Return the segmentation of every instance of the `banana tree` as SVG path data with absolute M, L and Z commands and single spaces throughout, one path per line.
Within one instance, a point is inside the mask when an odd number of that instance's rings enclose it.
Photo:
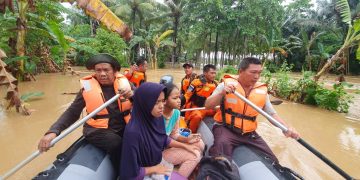
M 26 29 L 27 23 L 26 14 L 30 6 L 33 6 L 33 1 L 27 0 L 19 0 L 17 1 L 18 5 L 18 12 L 19 16 L 18 16 L 16 24 L 17 24 L 17 36 L 16 51 L 16 55 L 20 57 L 26 56 L 25 55 L 25 45 Z M 24 61 L 22 60 L 18 61 L 19 73 L 17 73 L 17 78 L 20 80 L 22 80 L 22 75 L 24 72 Z
M 19 97 L 19 94 L 17 84 L 17 79 L 13 77 L 11 73 L 7 72 L 5 68 L 6 67 L 6 63 L 2 61 L 2 58 L 6 58 L 7 57 L 5 53 L 1 48 L 0 50 L 0 86 L 7 86 L 7 90 L 5 99 L 8 100 L 9 104 L 7 105 L 7 109 L 11 109 L 10 108 L 15 106 L 15 107 L 18 113 L 19 112 L 21 111 L 24 115 L 30 115 L 30 111 L 24 105 Z
M 166 38 L 174 32 L 173 30 L 168 30 L 164 32 L 160 35 L 156 31 L 150 30 L 149 31 L 139 30 L 141 32 L 147 33 L 143 36 L 134 36 L 134 37 L 130 42 L 129 48 L 131 49 L 133 47 L 137 44 L 140 43 L 144 43 L 146 47 L 146 50 L 148 54 L 148 58 L 151 62 L 151 65 L 152 69 L 157 69 L 157 53 L 159 48 L 166 46 L 168 46 L 173 47 L 177 45 L 172 41 Z
M 173 33 L 174 33 L 174 30 L 167 30 L 159 36 L 160 35 L 156 34 L 153 40 L 154 44 L 153 50 L 154 48 L 154 53 L 152 59 L 154 69 L 158 68 L 157 67 L 157 52 L 160 47 L 168 46 L 175 47 L 176 47 L 176 44 L 172 41 L 166 39 L 167 37 Z
M 321 76 L 327 72 L 328 72 L 331 67 L 339 60 L 341 55 L 344 54 L 345 50 L 349 48 L 359 44 L 360 42 L 360 19 L 356 19 L 352 22 L 350 8 L 347 0 L 337 0 L 336 4 L 337 8 L 339 11 L 342 18 L 342 20 L 347 26 L 348 30 L 347 35 L 342 46 L 340 48 L 336 53 L 336 54 L 332 56 L 322 68 L 314 77 L 315 81 L 318 81 Z M 360 59 L 360 46 L 359 46 L 356 53 L 357 57 L 357 59 Z
M 142 29 L 147 20 L 155 16 L 155 2 L 150 1 L 146 0 L 121 0 L 122 3 L 108 8 L 112 9 L 117 16 L 128 21 L 129 22 L 131 22 L 131 29 L 134 35 L 139 35 L 139 33 L 137 29 Z M 129 59 L 135 59 L 137 55 L 138 57 L 139 51 L 142 48 L 142 44 L 138 44 L 132 48 L 130 54 L 131 58 Z M 138 24 L 138 28 L 135 27 L 136 24 Z
M 122 36 L 127 41 L 131 39 L 132 33 L 125 23 L 121 20 L 108 8 L 99 0 L 77 0 L 77 4 L 79 8 L 83 9 L 85 13 L 89 16 L 94 18 L 99 21 L 103 24 L 110 30 L 115 32 Z M 25 41 L 27 28 L 27 20 L 26 18 L 29 8 L 35 8 L 33 0 L 19 0 L 15 1 L 11 0 L 2 0 L 0 3 L 0 12 L 3 13 L 6 11 L 6 7 L 15 12 L 13 2 L 17 2 L 16 10 L 18 14 L 18 17 L 16 22 L 17 28 L 16 53 L 17 56 L 21 57 L 25 57 Z M 22 76 L 25 71 L 24 64 L 25 66 L 24 60 L 18 60 L 18 67 L 19 71 L 16 76 L 18 80 L 22 80 Z M 68 2 L 72 3 L 76 1 L 74 0 L 65 0 L 61 2 Z
M 285 49 L 284 48 L 279 46 L 279 42 L 281 41 L 275 39 L 275 33 L 274 29 L 272 29 L 269 34 L 260 36 L 263 42 L 264 40 L 266 56 L 264 61 L 263 64 L 265 66 L 269 58 L 269 55 L 271 54 L 273 55 L 273 59 L 275 62 L 275 52 L 281 52 L 279 53 L 285 57 L 288 55 Z
M 66 39 L 64 34 L 60 28 L 58 23 L 57 23 L 53 21 L 49 21 L 45 23 L 43 23 L 43 25 L 48 31 L 51 36 L 59 45 L 58 45 L 62 51 L 63 55 L 63 62 L 62 60 L 63 67 L 62 65 L 63 69 L 62 71 L 65 75 L 68 64 L 67 66 L 66 58 L 67 54 L 70 49 L 70 47 L 68 42 Z
M 105 4 L 100 1 L 102 0 L 76 0 L 77 4 L 79 8 L 83 9 L 86 14 L 91 17 L 94 18 L 107 27 L 107 29 L 108 29 L 117 33 L 121 36 L 127 41 L 131 40 L 132 34 L 132 33 L 126 24 L 115 15 Z M 63 2 L 68 2 L 72 3 L 76 1 L 74 0 L 63 0 Z

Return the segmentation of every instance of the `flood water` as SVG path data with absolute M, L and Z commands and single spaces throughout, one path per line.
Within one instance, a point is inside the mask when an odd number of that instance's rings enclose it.
M 42 97 L 29 102 L 30 107 L 33 111 L 32 116 L 23 116 L 15 112 L 15 110 L 5 111 L 0 106 L 0 144 L 1 148 L 0 159 L 0 174 L 2 175 L 7 171 L 32 153 L 36 151 L 38 141 L 51 125 L 71 103 L 76 95 L 64 95 L 61 93 L 71 93 L 79 91 L 79 76 L 56 74 L 44 74 L 37 76 L 37 82 L 28 82 L 20 83 L 19 88 L 22 93 L 41 91 L 46 94 Z M 353 121 L 346 119 L 344 114 L 337 113 L 314 107 L 289 102 L 285 102 L 275 107 L 279 115 L 296 129 L 301 135 L 303 139 L 327 157 L 346 172 L 356 178 L 360 178 L 360 121 Z M 286 138 L 282 135 L 281 131 L 273 126 L 261 116 L 258 131 L 268 143 L 278 157 L 282 165 L 289 167 L 303 176 L 307 179 L 342 179 L 339 175 L 314 155 L 294 140 Z M 30 179 L 42 170 L 49 166 L 55 159 L 56 155 L 66 150 L 68 146 L 72 144 L 74 140 L 81 136 L 81 127 L 57 144 L 49 151 L 43 154 L 27 165 L 9 179 Z M 175 77 L 175 82 L 179 84 L 180 80 L 184 75 L 182 69 L 166 69 L 154 71 L 150 69 L 148 73 L 148 81 L 158 82 L 160 77 L 167 74 L 171 74 Z M 81 77 L 88 74 L 81 73 Z

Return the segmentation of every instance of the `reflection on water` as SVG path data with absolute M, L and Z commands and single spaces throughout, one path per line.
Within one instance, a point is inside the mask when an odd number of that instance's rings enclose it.
M 61 95 L 65 92 L 78 92 L 79 88 L 79 76 L 55 74 L 38 75 L 36 82 L 25 82 L 19 84 L 19 88 L 22 93 L 41 91 L 46 94 L 38 100 L 29 102 L 31 109 L 36 109 L 31 116 L 22 116 L 16 113 L 14 109 L 10 111 L 3 112 L 0 105 L 0 143 L 1 147 L 0 160 L 0 175 L 4 173 L 36 150 L 37 142 L 50 126 L 70 104 L 75 96 L 73 95 Z M 285 102 L 275 107 L 280 116 L 299 131 L 303 139 L 326 156 L 337 165 L 350 174 L 355 177 L 360 178 L 360 157 L 359 153 L 360 149 L 360 122 L 355 122 L 347 120 L 344 115 L 314 107 L 289 102 Z M 310 152 L 295 141 L 284 137 L 281 131 L 273 126 L 261 117 L 258 131 L 273 150 L 283 165 L 291 168 L 302 175 L 307 179 L 342 179 L 339 175 Z M 49 152 L 45 153 L 23 168 L 10 179 L 28 179 L 34 176 L 38 172 L 46 168 L 55 159 L 56 155 L 65 150 L 75 140 L 81 135 L 81 128 L 58 143 Z M 161 76 L 169 74 L 173 75 L 175 83 L 180 85 L 180 81 L 184 74 L 181 69 L 165 69 L 167 70 L 148 71 L 148 81 L 159 82 Z M 87 73 L 82 73 L 83 77 Z
M 347 151 L 354 151 L 354 153 L 360 155 L 360 137 L 359 128 L 357 132 L 356 131 L 353 127 L 348 127 L 344 129 L 339 135 L 340 142 L 342 143 L 343 148 Z

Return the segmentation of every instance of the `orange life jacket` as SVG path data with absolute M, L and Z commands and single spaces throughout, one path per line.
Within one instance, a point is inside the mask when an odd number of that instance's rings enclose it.
M 223 99 L 221 105 L 221 110 L 216 113 L 214 117 L 215 121 L 216 121 L 225 125 L 232 128 L 235 127 L 240 129 L 242 133 L 245 133 L 255 131 L 257 127 L 257 123 L 256 118 L 259 113 L 232 93 L 226 95 Z M 248 99 L 256 105 L 261 108 L 265 106 L 267 94 L 267 88 L 266 84 L 260 83 L 256 83 L 248 96 L 246 96 L 244 90 L 238 81 L 236 77 L 228 76 L 230 75 L 225 75 L 223 80 L 225 84 L 232 83 L 236 84 L 236 91 Z
M 103 104 L 105 101 L 102 90 L 98 81 L 94 78 L 94 74 L 81 78 L 80 82 L 83 89 L 82 95 L 85 101 L 87 113 L 90 113 Z M 102 109 L 97 115 L 87 121 L 87 124 L 93 127 L 98 128 L 103 128 L 107 129 L 109 120 L 109 114 L 106 108 Z M 128 123 L 130 116 L 130 110 L 132 106 L 131 102 L 127 99 L 126 99 L 121 96 L 118 100 L 119 109 L 126 123 Z M 122 84 L 128 81 L 119 81 L 119 79 L 124 78 L 126 79 L 126 77 L 118 73 L 114 82 L 114 88 L 115 92 L 118 92 L 118 87 L 127 86 Z
M 188 97 L 192 103 L 193 104 L 199 107 L 203 107 L 207 98 L 211 95 L 216 88 L 218 83 L 215 81 L 211 83 L 208 83 L 203 75 L 200 75 L 200 76 L 192 81 L 190 87 L 189 85 L 188 91 L 194 91 L 194 94 L 190 97 Z
M 142 83 L 146 82 L 146 76 L 144 72 L 136 71 L 134 71 L 130 77 L 128 75 L 127 77 L 129 81 L 133 83 L 135 87 L 139 87 Z M 125 71 L 127 74 L 128 72 L 128 71 L 126 72 L 126 69 L 124 72 L 125 75 Z
M 185 76 L 181 81 L 181 93 L 184 94 L 185 94 L 185 93 L 190 85 L 191 82 L 197 77 L 196 73 L 193 73 L 189 76 L 191 77 L 187 77 Z

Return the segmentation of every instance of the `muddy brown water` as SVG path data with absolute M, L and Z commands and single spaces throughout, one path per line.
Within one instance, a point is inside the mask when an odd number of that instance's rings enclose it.
M 0 108 L 0 175 L 2 175 L 11 168 L 35 151 L 38 141 L 51 125 L 71 103 L 75 96 L 73 95 L 61 95 L 65 92 L 77 92 L 79 89 L 79 76 L 56 74 L 43 74 L 38 76 L 36 82 L 28 82 L 20 83 L 19 88 L 22 93 L 40 91 L 45 92 L 44 96 L 29 102 L 30 108 L 34 110 L 31 116 L 23 116 L 16 113 L 14 109 L 7 111 Z M 360 178 L 360 121 L 353 121 L 346 119 L 344 114 L 329 111 L 315 107 L 298 104 L 290 102 L 285 102 L 275 107 L 280 116 L 295 128 L 302 136 L 302 138 L 326 156 L 345 171 L 354 177 Z M 284 137 L 279 129 L 275 128 L 261 116 L 258 131 L 268 143 L 278 157 L 282 165 L 288 166 L 303 176 L 307 179 L 342 179 L 339 175 L 310 152 L 295 141 Z M 49 166 L 55 159 L 56 155 L 67 149 L 77 138 L 81 136 L 81 128 L 80 128 L 56 144 L 50 151 L 43 154 L 24 167 L 9 179 L 30 179 L 42 170 Z M 155 71 L 151 69 L 148 73 L 148 81 L 158 82 L 161 75 L 172 74 L 175 78 L 175 82 L 179 84 L 184 72 L 180 69 L 165 69 Z M 87 73 L 81 73 L 82 76 Z

